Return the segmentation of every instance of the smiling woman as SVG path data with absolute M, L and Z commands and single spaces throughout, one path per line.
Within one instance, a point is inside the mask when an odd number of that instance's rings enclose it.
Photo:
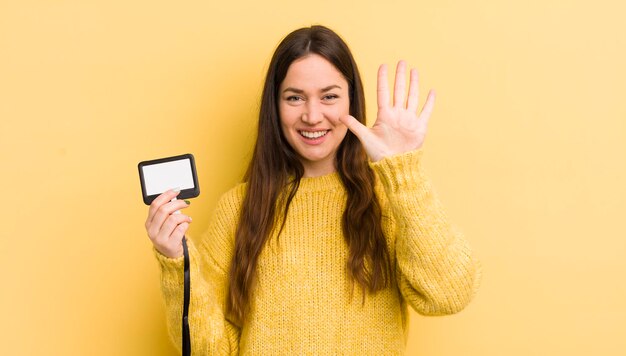
M 334 354 L 403 355 L 407 328 L 407 303 L 423 315 L 444 315 L 459 312 L 469 303 L 479 287 L 480 265 L 459 231 L 450 224 L 421 169 L 422 146 L 434 102 L 434 93 L 430 92 L 423 109 L 418 113 L 417 72 L 411 69 L 407 100 L 405 105 L 406 65 L 402 60 L 397 67 L 392 104 L 387 86 L 387 66 L 380 66 L 378 81 L 378 115 L 373 128 L 366 128 L 363 89 L 357 66 L 345 42 L 329 28 L 317 26 L 292 31 L 277 47 L 269 67 L 262 96 L 256 145 L 244 182 L 222 196 L 207 231 L 201 238 L 189 241 L 192 292 L 189 318 L 194 354 Z M 183 214 L 172 214 L 186 205 L 171 201 L 177 192 L 167 192 L 153 201 L 146 225 L 162 270 L 162 289 L 168 310 L 170 334 L 176 342 L 180 340 L 182 285 L 182 240 L 191 220 Z
M 345 78 L 332 64 L 322 57 L 316 54 L 312 54 L 294 61 L 290 66 L 285 78 L 280 86 L 279 113 L 282 131 L 284 137 L 297 154 L 304 167 L 304 177 L 312 177 L 324 175 L 335 171 L 335 155 L 347 132 L 347 127 L 339 121 L 340 117 L 348 115 L 350 103 L 348 89 L 348 84 Z

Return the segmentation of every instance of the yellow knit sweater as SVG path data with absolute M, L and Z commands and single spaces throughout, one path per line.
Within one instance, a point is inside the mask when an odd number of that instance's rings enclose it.
M 422 315 L 442 315 L 456 313 L 467 305 L 477 290 L 480 278 L 480 266 L 460 232 L 451 225 L 420 168 L 422 149 L 388 158 L 371 164 L 378 177 L 376 190 L 383 212 L 383 227 L 395 272 L 395 280 L 391 287 L 372 295 L 366 295 L 364 304 L 358 286 L 353 289 L 346 265 L 348 250 L 342 234 L 341 219 L 346 199 L 346 193 L 337 173 L 315 178 L 303 178 L 290 208 L 284 229 L 279 238 L 271 236 L 259 257 L 257 268 L 257 282 L 251 298 L 250 311 L 245 325 L 237 325 L 224 316 L 229 266 L 233 253 L 234 235 L 245 187 L 242 183 L 222 196 L 206 233 L 198 239 L 189 240 L 191 271 L 191 298 L 189 315 L 192 351 L 195 355 L 249 354 L 254 355 L 400 355 L 404 353 L 408 323 L 407 303 Z M 162 272 L 161 284 L 167 310 L 169 332 L 174 342 L 180 347 L 183 292 L 183 258 L 170 259 L 156 252 Z

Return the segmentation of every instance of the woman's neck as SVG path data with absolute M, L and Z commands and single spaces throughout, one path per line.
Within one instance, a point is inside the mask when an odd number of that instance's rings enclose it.
M 330 174 L 336 172 L 337 170 L 335 166 L 334 160 L 327 160 L 316 162 L 300 160 L 304 169 L 304 173 L 303 178 L 313 178 Z

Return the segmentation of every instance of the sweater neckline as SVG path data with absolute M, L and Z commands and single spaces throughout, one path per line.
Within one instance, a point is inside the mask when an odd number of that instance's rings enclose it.
M 299 191 L 307 192 L 318 191 L 330 191 L 344 188 L 340 176 L 338 172 L 334 172 L 322 176 L 314 177 L 301 178 L 299 187 Z

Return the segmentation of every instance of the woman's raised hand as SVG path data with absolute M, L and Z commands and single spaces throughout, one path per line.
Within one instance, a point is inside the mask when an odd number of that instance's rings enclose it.
M 184 200 L 180 200 L 170 201 L 174 198 L 181 192 L 179 191 L 170 190 L 161 194 L 151 203 L 147 219 L 145 223 L 145 227 L 149 237 L 157 251 L 163 255 L 170 258 L 177 258 L 183 255 L 183 251 L 182 240 L 192 220 L 191 217 L 176 212 L 181 209 L 188 208 L 188 203 Z
M 407 100 L 405 105 L 406 91 L 406 61 L 400 61 L 397 66 L 394 89 L 393 104 L 390 103 L 390 96 L 387 75 L 387 64 L 379 66 L 377 88 L 378 112 L 376 121 L 370 129 L 348 114 L 339 120 L 346 125 L 350 131 L 356 135 L 363 145 L 370 159 L 375 162 L 385 157 L 418 149 L 422 146 L 426 133 L 428 121 L 434 106 L 435 92 L 431 90 L 422 109 L 418 114 L 418 74 L 416 69 L 411 69 Z

